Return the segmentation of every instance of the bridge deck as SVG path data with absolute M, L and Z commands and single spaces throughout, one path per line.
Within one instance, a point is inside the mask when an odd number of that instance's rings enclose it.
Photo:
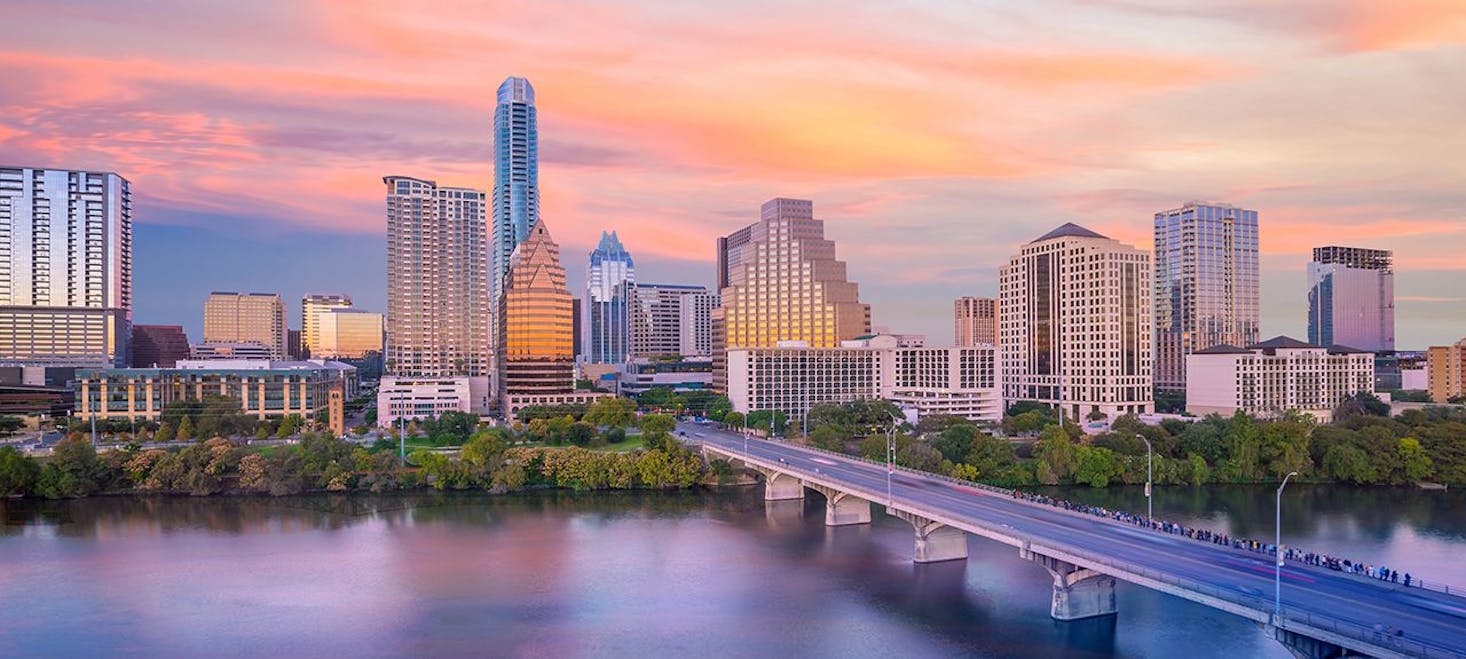
M 711 451 L 785 473 L 979 535 L 1211 606 L 1266 624 L 1272 622 L 1274 569 L 1271 557 L 1126 525 L 1112 520 L 1053 508 L 907 471 L 897 471 L 891 481 L 891 499 L 887 500 L 887 472 L 883 466 L 784 443 L 753 439 L 747 441 L 739 434 L 688 424 L 679 429 Z M 1359 577 L 1290 561 L 1283 569 L 1281 627 L 1375 656 L 1466 657 L 1466 598 Z M 1375 631 L 1377 625 L 1401 629 L 1404 636 L 1386 636 Z

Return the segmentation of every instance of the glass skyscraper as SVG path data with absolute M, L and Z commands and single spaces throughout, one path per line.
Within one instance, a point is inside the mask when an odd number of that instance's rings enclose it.
M 1155 385 L 1157 390 L 1183 394 L 1186 389 L 1186 357 L 1193 352 L 1224 344 L 1244 348 L 1259 341 L 1259 252 L 1257 212 L 1228 205 L 1191 202 L 1179 208 L 1155 213 L 1154 220 L 1155 295 L 1153 304 L 1156 333 Z
M 625 362 L 628 355 L 631 333 L 630 310 L 632 289 L 635 280 L 633 259 L 620 242 L 616 232 L 603 233 L 596 249 L 591 252 L 586 281 L 586 293 L 583 299 L 583 325 L 585 334 L 582 343 L 585 361 L 591 363 L 616 364 Z
M 528 80 L 520 77 L 509 77 L 499 86 L 494 122 L 494 182 L 492 193 L 491 295 L 496 305 L 504 285 L 504 279 L 513 250 L 527 238 L 531 229 L 539 218 L 537 130 L 534 90 Z
M 574 389 L 573 302 L 565 283 L 565 271 L 560 262 L 559 249 L 542 222 L 536 222 L 528 238 L 513 252 L 500 303 L 499 349 L 501 392 L 506 397 L 505 410 L 511 410 L 509 399 L 518 396 L 571 393 Z
M 1308 267 L 1310 288 L 1308 296 L 1308 336 L 1311 343 L 1322 346 L 1342 346 L 1374 352 L 1394 351 L 1394 300 L 1392 252 L 1386 250 L 1333 246 L 1313 248 L 1313 260 Z

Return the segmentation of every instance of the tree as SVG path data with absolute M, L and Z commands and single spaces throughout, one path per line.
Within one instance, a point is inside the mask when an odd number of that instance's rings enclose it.
M 1053 422 L 1052 413 L 1039 410 L 1030 410 L 1015 415 L 1005 416 L 1002 425 L 1004 432 L 1010 435 L 1021 435 L 1036 432 Z
M 461 444 L 468 440 L 477 427 L 479 419 L 477 415 L 458 411 L 446 411 L 437 417 L 424 420 L 423 429 L 435 444 L 447 445 L 452 444 Z
M 1037 443 L 1034 447 L 1034 453 L 1051 471 L 1054 477 L 1061 480 L 1068 478 L 1074 473 L 1077 457 L 1075 446 L 1068 434 L 1057 425 L 1051 425 L 1044 428 Z
M 940 452 L 923 442 L 914 441 L 903 448 L 899 449 L 896 456 L 897 463 L 910 468 L 930 472 L 936 472 L 940 467 L 943 459 Z
M 194 435 L 194 426 L 191 417 L 184 416 L 179 423 L 176 433 L 176 437 L 179 441 L 192 439 Z
M 572 423 L 565 431 L 565 438 L 566 442 L 574 446 L 583 447 L 590 445 L 597 436 L 597 431 L 595 426 L 583 421 Z
M 1352 482 L 1358 484 L 1375 483 L 1378 479 L 1378 475 L 1362 450 L 1354 446 L 1346 444 L 1337 444 L 1332 446 L 1327 450 L 1322 463 L 1324 471 L 1335 480 Z
M 843 451 L 847 437 L 847 435 L 834 425 L 822 425 L 814 430 L 810 435 L 809 440 L 811 445 L 830 451 Z
M 972 449 L 978 434 L 977 429 L 969 424 L 951 424 L 931 441 L 932 446 L 941 453 L 944 458 L 954 463 L 962 461 Z
M 99 490 L 105 476 L 103 466 L 90 442 L 82 437 L 73 435 L 64 439 L 55 446 L 51 460 L 42 470 L 37 479 L 36 492 L 48 498 L 72 498 L 86 496 Z
M 1360 391 L 1346 398 L 1335 408 L 1333 418 L 1335 423 L 1343 423 L 1354 417 L 1367 416 L 1388 417 L 1390 412 L 1390 405 L 1382 401 L 1372 393 Z
M 649 414 L 642 417 L 640 421 L 640 426 L 643 432 L 649 434 L 661 433 L 663 434 L 670 433 L 675 427 L 676 421 L 671 415 L 657 414 Z
M 730 411 L 724 415 L 723 421 L 728 427 L 736 429 L 741 429 L 744 425 L 746 421 L 745 415 L 735 411 Z
M 751 430 L 766 430 L 770 428 L 771 418 L 774 426 L 774 434 L 782 433 L 787 428 L 788 418 L 783 411 L 758 410 L 746 414 L 746 427 Z
M 1092 487 L 1106 487 L 1113 476 L 1118 475 L 1117 466 L 1114 453 L 1109 448 L 1081 445 L 1076 448 L 1076 465 L 1074 475 L 1074 479 L 1076 483 L 1088 484 Z
M 1408 482 L 1421 482 L 1431 475 L 1434 467 L 1431 458 L 1427 456 L 1418 439 L 1408 437 L 1400 439 L 1397 451 L 1402 468 L 1404 479 Z
M 175 437 L 173 425 L 166 421 L 161 422 L 157 431 L 154 435 L 154 440 L 158 442 L 169 442 L 174 440 Z
M 605 397 L 597 400 L 588 407 L 583 420 L 598 427 L 611 427 L 624 428 L 633 424 L 636 420 L 635 413 L 636 404 L 629 399 L 614 397 Z
M 964 462 L 976 468 L 979 474 L 984 478 L 992 478 L 1002 471 L 1016 464 L 1017 460 L 1013 445 L 1006 440 L 997 438 L 985 433 L 978 433 L 974 440 L 972 447 L 963 459 Z
M 13 447 L 9 446 L 0 447 L 0 498 L 15 495 L 27 495 L 33 492 L 41 469 L 36 462 Z

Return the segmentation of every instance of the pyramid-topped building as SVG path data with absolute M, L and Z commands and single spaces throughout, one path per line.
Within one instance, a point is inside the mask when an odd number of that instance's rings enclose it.
M 500 390 L 506 400 L 505 409 L 511 411 L 510 399 L 517 396 L 560 394 L 574 392 L 573 301 L 566 287 L 566 274 L 559 257 L 559 249 L 542 220 L 535 223 L 524 240 L 513 250 L 501 289 L 498 349 L 502 366 L 499 373 Z

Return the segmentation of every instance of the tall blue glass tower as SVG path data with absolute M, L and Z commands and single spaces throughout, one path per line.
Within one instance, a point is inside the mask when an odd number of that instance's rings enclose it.
M 509 77 L 498 87 L 494 126 L 494 181 L 492 199 L 490 274 L 491 296 L 497 306 L 512 252 L 528 235 L 531 228 L 539 219 L 537 132 L 534 90 L 527 78 Z
M 584 309 L 582 313 L 584 337 L 582 343 L 585 361 L 589 363 L 619 364 L 627 360 L 631 339 L 631 295 L 635 280 L 633 259 L 613 232 L 603 233 L 596 249 L 591 252 L 586 279 L 586 293 L 583 299 Z

